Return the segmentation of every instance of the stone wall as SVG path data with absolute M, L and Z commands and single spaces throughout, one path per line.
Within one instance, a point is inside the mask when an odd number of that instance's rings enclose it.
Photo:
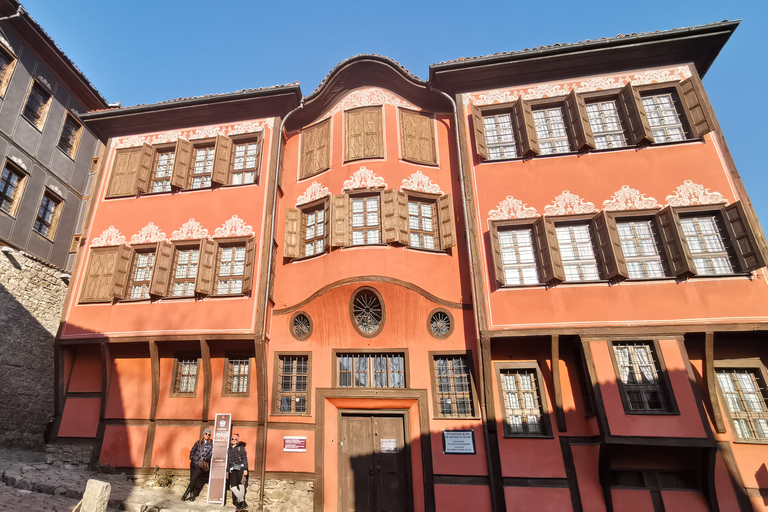
M 19 250 L 12 253 L 0 253 L 0 390 L 0 411 L 5 411 L 0 416 L 0 443 L 29 447 L 41 447 L 44 443 L 44 433 L 48 423 L 53 417 L 54 340 L 67 290 L 67 283 L 58 277 L 63 271 Z
M 308 511 L 313 509 L 314 505 L 314 481 L 292 480 L 286 480 L 266 479 L 264 490 L 264 510 L 274 512 Z

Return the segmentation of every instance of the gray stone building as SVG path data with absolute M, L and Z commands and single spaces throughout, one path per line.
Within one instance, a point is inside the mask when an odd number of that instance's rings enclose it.
M 0 160 L 0 247 L 0 390 L 0 410 L 4 411 L 0 425 L 0 441 L 33 446 L 43 444 L 45 426 L 53 413 L 53 343 L 68 283 L 69 271 L 73 265 L 93 177 L 92 169 L 104 146 L 82 123 L 79 116 L 82 112 L 108 107 L 107 102 L 74 64 L 16 0 L 0 0 Z

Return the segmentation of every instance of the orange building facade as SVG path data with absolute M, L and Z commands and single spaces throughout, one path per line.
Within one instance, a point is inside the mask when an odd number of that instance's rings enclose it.
M 93 445 L 92 461 L 138 472 L 155 467 L 186 468 L 189 448 L 217 413 L 232 413 L 234 427 L 247 443 L 252 477 L 260 482 L 306 482 L 317 510 L 661 510 L 766 510 L 768 405 L 763 339 L 768 320 L 765 262 L 768 247 L 700 81 L 737 23 L 722 24 L 436 64 L 423 82 L 386 57 L 358 56 L 339 64 L 312 94 L 304 98 L 296 85 L 87 113 L 83 121 L 106 142 L 98 183 L 57 341 L 56 442 Z

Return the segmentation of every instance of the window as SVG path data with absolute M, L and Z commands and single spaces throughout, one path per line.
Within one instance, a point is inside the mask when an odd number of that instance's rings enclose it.
M 442 308 L 437 308 L 428 316 L 428 329 L 432 336 L 438 339 L 447 339 L 453 331 L 453 319 L 451 314 L 446 310 Z
M 177 247 L 175 252 L 173 269 L 173 275 L 171 285 L 171 296 L 176 297 L 187 297 L 194 296 L 195 292 L 195 285 L 197 274 L 200 255 L 199 247 Z
M 322 172 L 330 167 L 330 118 L 303 130 L 301 135 L 302 141 L 302 156 L 300 174 L 301 179 L 313 176 Z
M 538 139 L 540 150 L 540 154 L 545 155 L 552 154 L 567 153 L 571 151 L 562 107 L 553 107 L 539 110 L 533 110 L 533 117 L 535 125 L 536 135 Z
M 471 105 L 472 120 L 476 151 L 479 157 L 486 160 L 495 160 L 536 155 L 540 153 L 539 143 L 536 137 L 535 125 L 530 104 L 524 100 L 520 99 L 511 104 L 503 105 L 481 111 L 477 106 Z
M 33 81 L 22 115 L 26 119 L 38 129 L 42 129 L 49 109 L 52 97 L 51 93 L 39 83 L 37 81 Z
M 327 223 L 326 206 L 323 204 L 308 211 L 302 213 L 304 240 L 304 256 L 310 256 L 324 252 L 326 247 L 327 233 Z
M 249 138 L 245 140 L 235 140 L 230 185 L 239 185 L 255 183 L 260 166 L 262 142 L 261 136 L 254 138 Z
M 311 336 L 313 329 L 313 324 L 311 318 L 307 313 L 300 311 L 293 315 L 290 321 L 290 330 L 293 337 L 298 340 L 303 341 L 307 339 Z
M 133 264 L 131 272 L 130 299 L 150 299 L 150 288 L 155 260 L 155 251 L 147 251 L 145 252 L 135 252 L 133 260 Z
M 63 203 L 61 199 L 55 196 L 51 192 L 47 191 L 43 195 L 34 226 L 34 230 L 41 235 L 51 240 L 53 240 L 61 213 Z
M 196 391 L 198 371 L 198 358 L 193 356 L 180 356 L 175 359 L 174 378 L 170 396 L 175 397 L 192 397 L 196 396 Z
M 243 280 L 245 271 L 246 251 L 245 243 L 236 245 L 218 246 L 218 252 L 216 294 L 221 295 L 238 294 L 242 293 L 243 287 Z
M 625 411 L 629 413 L 666 413 L 673 412 L 673 406 L 668 391 L 668 383 L 661 380 L 662 370 L 653 345 L 648 342 L 615 342 L 613 346 L 617 374 Z
M 329 233 L 330 217 L 328 209 L 329 205 L 329 198 L 324 198 L 318 201 L 313 202 L 296 209 L 290 208 L 286 209 L 286 218 L 284 242 L 284 258 L 302 258 L 321 254 L 329 248 Z
M 154 170 L 151 179 L 151 192 L 155 193 L 171 191 L 171 181 L 175 155 L 175 151 L 169 151 L 157 152 L 155 160 Z
M 488 160 L 499 160 L 519 157 L 517 149 L 511 113 L 502 113 L 495 115 L 487 115 L 482 118 L 483 125 L 488 154 Z
M 16 64 L 16 58 L 7 49 L 0 45 L 0 96 L 4 96 L 6 91 Z
M 589 122 L 594 138 L 596 149 L 606 149 L 624 147 L 626 146 L 626 139 L 615 100 L 605 100 L 585 105 Z
M 504 410 L 504 424 L 505 436 L 521 437 L 520 436 L 542 437 L 551 435 L 551 432 L 544 394 L 540 388 L 541 375 L 537 367 L 531 367 L 529 363 L 496 363 L 502 403 Z
M 195 149 L 195 153 L 194 160 L 189 188 L 194 189 L 207 188 L 211 186 L 211 181 L 213 170 L 215 151 L 215 147 L 200 147 Z
M 731 421 L 735 438 L 744 441 L 753 441 L 768 442 L 768 396 L 763 375 L 759 368 L 717 368 L 717 374 L 718 380 Z
M 431 165 L 437 165 L 435 141 L 434 124 L 433 117 L 430 115 L 403 109 L 400 109 L 400 120 L 402 151 L 402 158 L 409 162 Z
M 84 303 L 110 302 L 114 299 L 125 299 L 130 279 L 134 257 L 134 251 L 126 245 L 112 247 L 100 247 L 92 249 L 89 254 L 83 285 L 79 302 Z M 161 248 L 164 243 L 158 244 Z M 168 246 L 172 244 L 165 242 Z
M 666 142 L 681 141 L 686 139 L 686 135 L 681 114 L 682 109 L 678 105 L 676 97 L 671 93 L 650 95 L 642 97 L 642 104 L 651 127 L 652 131 L 653 137 L 657 143 Z
M 308 402 L 309 398 L 308 392 L 309 388 L 310 366 L 309 356 L 303 355 L 284 354 L 276 356 L 277 369 L 276 373 L 277 381 L 275 392 L 274 409 L 276 413 L 289 414 L 309 414 Z
M 385 318 L 385 311 L 383 303 L 379 294 L 375 289 L 367 287 L 363 287 L 354 292 L 350 300 L 350 311 L 353 325 L 360 335 L 364 337 L 374 337 L 380 332 L 383 326 Z
M 430 201 L 413 197 L 409 197 L 408 206 L 410 238 L 410 247 L 415 248 L 432 249 L 439 248 L 439 241 L 437 238 L 437 213 L 434 201 Z
M 431 358 L 433 363 L 432 372 L 435 398 L 436 414 L 441 417 L 451 417 L 458 418 L 474 416 L 473 403 L 473 385 L 467 356 L 460 354 L 452 354 L 450 355 L 435 355 Z
M 21 199 L 27 175 L 18 170 L 7 163 L 0 176 L 0 211 L 14 217 Z
M 587 281 L 599 280 L 600 278 L 593 245 L 590 224 L 569 224 L 556 227 L 557 240 L 560 250 L 566 282 Z
M 712 214 L 707 216 L 681 217 L 680 221 L 683 232 L 694 261 L 696 272 L 700 275 L 710 275 L 731 274 L 735 272 L 729 256 L 725 241 L 725 237 L 718 218 Z
M 658 244 L 658 237 L 655 235 L 653 221 L 640 219 L 639 220 L 623 221 L 616 222 L 623 255 L 626 261 L 628 276 L 631 279 L 654 278 L 665 278 L 665 271 Z
M 74 158 L 77 150 L 82 133 L 82 126 L 69 112 L 66 116 L 62 131 L 57 146 L 61 150 L 71 158 Z
M 506 229 L 498 232 L 498 236 L 504 275 L 504 282 L 508 285 L 524 285 L 539 284 L 539 279 L 535 255 L 535 248 L 533 240 L 533 228 L 522 228 L 520 229 Z
M 116 151 L 109 184 L 105 198 L 135 196 L 137 192 L 149 192 L 150 175 L 156 152 L 153 147 L 146 143 L 139 147 L 119 149 Z M 190 145 L 187 141 L 180 139 L 180 143 Z
M 249 396 L 250 386 L 250 357 L 243 355 L 236 355 L 231 357 L 227 357 L 225 373 L 225 386 L 223 396 L 229 396 L 242 397 Z
M 405 388 L 405 357 L 403 353 L 337 353 L 338 387 L 371 388 Z
M 381 228 L 379 202 L 380 197 L 378 194 L 370 196 L 354 196 L 350 198 L 351 218 L 352 245 L 368 245 L 381 243 Z
M 346 137 L 345 156 L 345 162 L 370 158 L 384 158 L 382 107 L 376 106 L 374 107 L 366 107 L 345 111 L 345 133 Z

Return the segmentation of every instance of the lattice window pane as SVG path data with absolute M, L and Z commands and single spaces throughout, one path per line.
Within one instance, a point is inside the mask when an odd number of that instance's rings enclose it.
M 717 369 L 718 379 L 733 426 L 736 436 L 740 439 L 753 439 L 763 441 L 768 440 L 768 392 L 759 370 L 755 369 Z
M 540 283 L 531 228 L 524 229 L 506 229 L 499 232 L 499 243 L 501 252 L 502 266 L 504 271 L 506 285 L 530 285 Z
M 174 382 L 174 393 L 183 394 L 195 393 L 195 388 L 198 370 L 198 363 L 196 358 L 179 358 L 176 362 L 176 374 Z
M 339 387 L 405 388 L 405 380 L 404 355 L 396 353 L 350 353 L 350 354 L 337 354 L 338 379 Z
M 529 369 L 501 369 L 500 374 L 504 402 L 507 433 L 513 435 L 517 434 L 540 435 L 545 434 L 542 421 L 543 409 L 541 405 L 541 398 L 535 370 Z
M 661 278 L 665 276 L 665 271 L 653 225 L 650 220 L 618 222 L 617 227 L 622 250 L 626 261 L 630 279 L 651 278 Z
M 733 274 L 734 270 L 726 243 L 726 239 L 719 222 L 715 216 L 699 216 L 695 217 L 685 217 L 680 219 L 684 234 L 692 254 L 697 272 L 701 275 L 710 275 Z
M 641 342 L 629 342 L 627 343 L 615 343 L 613 347 L 619 374 L 628 409 L 632 411 L 652 413 L 657 412 L 667 412 L 670 406 L 666 389 L 660 377 L 660 367 L 651 345 Z
M 248 386 L 250 375 L 250 358 L 235 358 L 233 359 L 228 359 L 227 382 L 227 392 L 231 394 L 244 394 L 248 393 Z
M 156 163 L 152 179 L 152 192 L 167 192 L 171 191 L 171 180 L 173 165 L 175 158 L 175 152 L 164 152 L 158 154 Z
M 281 413 L 305 413 L 308 393 L 308 383 L 309 369 L 308 356 L 279 356 L 278 381 L 278 399 Z
M 565 123 L 563 115 L 562 108 L 558 107 L 551 108 L 533 111 L 535 127 L 542 155 L 565 153 L 570 152 L 570 147 L 567 135 Z
M 561 252 L 561 256 L 564 266 L 566 281 L 584 281 L 599 280 L 599 274 L 591 237 L 589 224 L 579 224 L 577 225 L 556 226 L 556 233 Z
M 594 136 L 595 144 L 597 149 L 606 149 L 626 146 L 626 141 L 620 117 L 616 106 L 615 101 L 609 100 L 586 105 L 586 109 L 590 125 Z
M 469 381 L 469 370 L 465 356 L 457 355 L 449 356 L 435 356 L 433 360 L 436 380 L 436 393 L 440 409 L 440 415 L 450 417 L 473 417 L 471 388 Z
M 0 210 L 7 213 L 12 213 L 16 201 L 16 197 L 22 178 L 20 175 L 10 168 L 4 168 L 0 177 Z
M 664 142 L 681 141 L 686 139 L 685 133 L 682 123 L 681 117 L 674 100 L 671 94 L 661 94 L 657 95 L 647 96 L 642 98 L 642 104 L 651 127 L 654 139 L 657 143 Z
M 511 115 L 507 113 L 498 115 L 484 116 L 483 121 L 489 160 L 496 160 L 514 158 L 518 156 L 514 130 L 511 119 Z

